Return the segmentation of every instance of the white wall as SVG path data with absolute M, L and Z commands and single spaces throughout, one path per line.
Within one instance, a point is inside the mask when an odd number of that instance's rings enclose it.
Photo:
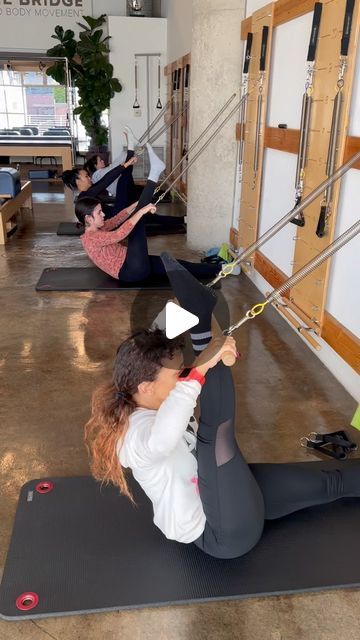
M 245 12 L 247 17 L 256 11 L 261 8 L 266 4 L 267 4 L 266 0 L 247 0 L 246 5 Z
M 122 92 L 114 97 L 111 103 L 110 114 L 111 147 L 113 157 L 117 155 L 122 148 L 124 140 L 122 133 L 125 124 L 129 124 L 137 137 L 141 136 L 147 127 L 146 108 L 147 103 L 145 90 L 146 74 L 145 60 L 141 59 L 139 63 L 139 86 L 138 99 L 141 106 L 141 117 L 136 117 L 133 107 L 135 94 L 134 79 L 134 55 L 144 53 L 160 53 L 162 68 L 166 63 L 167 27 L 167 19 L 161 19 L 109 16 L 109 35 L 112 36 L 111 45 L 110 61 L 114 68 L 114 73 L 119 79 L 123 87 Z M 154 57 L 152 64 L 151 83 L 152 95 L 150 96 L 151 110 L 150 120 L 152 121 L 158 113 L 156 109 L 157 95 L 157 59 Z M 161 92 L 161 98 L 164 106 L 166 101 L 166 88 L 164 76 L 161 72 L 162 85 Z M 160 147 L 164 142 L 164 137 L 155 142 Z
M 171 62 L 185 55 L 191 51 L 192 45 L 193 4 L 193 0 L 162 0 L 162 16 L 168 18 L 167 62 Z
M 72 6 L 65 8 L 59 0 L 40 0 L 41 6 L 33 6 L 29 0 L 29 6 L 20 5 L 20 0 L 10 0 L 11 5 L 4 6 L 0 1 L 0 51 L 29 51 L 42 53 L 57 43 L 50 37 L 54 32 L 55 26 L 60 24 L 65 29 L 72 29 L 76 34 L 80 30 L 76 23 L 80 21 L 83 15 L 92 15 L 96 17 L 103 13 L 110 15 L 126 15 L 126 0 L 87 0 L 72 0 Z

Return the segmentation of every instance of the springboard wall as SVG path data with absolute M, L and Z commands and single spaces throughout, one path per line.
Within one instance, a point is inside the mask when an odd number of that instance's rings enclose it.
M 250 228 L 246 206 L 235 207 L 231 239 L 235 247 L 246 246 L 260 236 L 295 205 L 295 181 L 302 99 L 306 76 L 306 60 L 313 15 L 314 2 L 292 2 L 279 0 L 271 5 L 274 15 L 271 45 L 268 60 L 268 79 L 267 106 L 263 119 L 263 158 L 259 205 L 250 225 L 256 232 L 255 238 L 241 239 L 243 220 Z M 358 235 L 329 262 L 321 276 L 317 276 L 309 286 L 305 279 L 297 292 L 290 292 L 300 313 L 325 351 L 328 343 L 343 358 L 355 376 L 360 372 L 360 288 L 357 283 L 360 264 L 359 249 L 360 238 Z M 255 268 L 273 287 L 266 286 L 268 291 L 276 285 L 268 274 L 272 273 L 282 280 L 291 275 L 360 218 L 356 206 L 360 193 L 360 165 L 356 165 L 342 180 L 335 190 L 333 214 L 324 238 L 317 238 L 314 230 L 320 199 L 316 200 L 311 211 L 305 212 L 307 224 L 303 230 L 290 223 L 270 241 L 263 246 L 255 257 Z M 319 54 L 315 64 L 314 87 L 318 82 L 322 96 L 313 95 L 317 100 L 313 121 L 310 125 L 309 161 L 307 170 L 308 180 L 305 195 L 325 178 L 324 166 L 331 125 L 331 117 L 339 65 L 329 60 L 326 78 L 321 73 L 327 53 L 326 38 L 333 37 L 333 47 L 335 59 L 339 57 L 338 43 L 341 37 L 345 4 L 344 0 L 337 3 L 336 14 L 329 13 L 328 3 L 323 3 L 323 22 L 318 45 Z M 359 25 L 359 3 L 355 2 L 347 74 L 345 84 L 347 90 L 339 134 L 337 167 L 360 148 L 360 53 L 358 45 Z M 264 3 L 253 0 L 247 4 L 248 18 L 242 23 L 241 36 L 244 41 L 254 16 L 260 15 Z M 320 121 L 324 134 L 316 148 L 316 130 L 320 130 Z M 242 206 L 246 185 L 243 178 L 240 196 Z M 321 286 L 313 290 L 307 301 L 307 292 L 314 283 L 317 287 L 321 280 Z M 279 129 L 278 124 L 286 124 L 287 129 Z M 245 140 L 251 125 L 247 123 Z M 312 160 L 317 169 L 311 171 Z M 356 376 L 351 388 L 356 388 Z

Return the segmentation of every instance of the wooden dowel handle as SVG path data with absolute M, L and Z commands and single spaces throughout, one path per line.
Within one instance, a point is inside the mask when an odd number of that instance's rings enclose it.
M 230 367 L 234 365 L 236 361 L 236 357 L 234 355 L 230 350 L 229 352 L 225 352 L 222 356 L 222 361 L 224 365 Z

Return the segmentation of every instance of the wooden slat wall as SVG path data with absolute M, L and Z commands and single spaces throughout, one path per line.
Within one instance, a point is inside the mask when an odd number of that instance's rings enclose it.
M 333 348 L 335 352 L 347 362 L 356 372 L 360 374 L 360 340 L 353 334 L 336 320 L 331 314 L 325 311 L 322 333 L 322 338 Z M 274 289 L 281 285 L 287 280 L 287 276 L 265 256 L 261 252 L 257 252 L 255 258 L 255 268 Z M 299 316 L 305 321 L 306 319 L 300 311 Z
M 275 27 L 313 11 L 315 0 L 278 0 L 275 4 L 273 27 Z M 252 16 L 250 16 L 241 22 L 241 40 L 247 40 L 247 34 L 251 29 Z
M 190 53 L 169 64 L 165 67 L 164 72 L 167 77 L 167 99 L 172 99 L 171 106 L 166 115 L 166 120 L 169 122 L 174 115 L 176 109 L 176 114 L 182 112 L 184 105 L 184 77 L 186 65 L 191 63 L 191 55 Z M 177 165 L 182 157 L 185 137 L 184 126 L 189 124 L 189 114 L 187 120 L 182 116 L 179 117 L 178 121 L 171 126 L 168 131 L 167 142 L 167 154 L 166 161 L 169 171 Z M 179 92 L 177 98 L 176 108 L 174 102 L 174 95 L 172 79 L 173 71 L 181 69 L 181 79 Z M 186 181 L 182 180 L 175 186 L 186 196 L 187 188 Z M 179 175 L 183 166 L 182 164 L 173 176 Z
M 325 311 L 322 335 L 323 339 L 353 368 L 356 372 L 360 374 L 360 340 L 336 320 L 332 315 Z
M 314 101 L 308 153 L 308 162 L 304 193 L 305 196 L 325 178 L 325 167 L 331 124 L 333 102 L 335 95 L 339 64 L 340 43 L 345 6 L 345 0 L 331 0 L 323 3 L 323 14 L 317 55 L 313 97 Z M 326 312 L 325 307 L 330 268 L 330 260 L 289 293 L 293 310 L 330 344 L 355 370 L 359 372 L 359 340 Z M 327 246 L 334 238 L 336 215 L 340 186 L 340 182 L 335 185 L 332 207 L 332 213 L 325 238 L 320 239 L 315 234 L 320 208 L 320 198 L 305 211 L 306 223 L 305 228 L 298 228 L 294 263 L 294 273 Z M 354 74 L 355 58 L 360 26 L 360 2 L 356 2 L 354 12 L 347 70 L 345 74 L 344 98 L 338 143 L 337 166 L 345 162 L 360 149 L 360 137 L 347 136 L 351 94 Z M 274 7 L 273 28 L 313 11 L 315 0 L 277 0 Z M 270 148 L 297 154 L 299 145 L 299 131 L 292 129 L 280 129 L 266 126 L 264 134 L 264 146 Z M 258 252 L 255 257 L 256 268 L 275 287 L 278 280 L 275 266 Z M 251 242 L 242 242 L 240 229 L 231 228 L 230 241 L 235 247 L 246 246 Z M 241 38 L 245 41 L 254 16 L 249 16 L 241 25 Z M 241 126 L 237 125 L 236 138 L 239 140 Z M 352 168 L 360 169 L 360 161 Z
M 295 129 L 280 129 L 276 127 L 265 127 L 265 147 L 290 153 L 298 154 L 300 135 L 300 131 Z M 360 151 L 360 137 L 352 136 L 347 136 L 346 138 L 344 156 L 343 162 L 346 162 L 356 153 Z M 236 140 L 240 140 L 241 128 L 240 123 L 237 123 L 236 128 Z M 353 169 L 360 170 L 360 160 L 353 165 Z
M 335 93 L 339 70 L 339 57 L 345 6 L 345 0 L 332 0 L 332 2 L 323 3 L 323 7 L 316 58 L 316 70 L 313 89 L 313 108 L 311 116 L 307 166 L 304 183 L 304 196 L 310 192 L 326 178 L 326 162 L 329 143 Z M 333 188 L 332 211 L 324 237 L 320 238 L 315 234 L 320 214 L 321 196 L 304 211 L 306 223 L 303 228 L 298 227 L 294 259 L 294 273 L 317 255 L 333 241 L 334 237 L 337 211 L 340 189 L 340 181 L 336 181 Z M 291 296 L 297 306 L 305 312 L 309 318 L 310 326 L 320 334 L 323 323 L 331 261 L 327 261 L 306 278 L 297 284 L 291 292 Z M 360 20 L 360 3 L 356 2 L 354 10 L 348 61 L 343 92 L 343 105 L 339 127 L 337 161 L 337 167 L 343 163 L 347 133 Z

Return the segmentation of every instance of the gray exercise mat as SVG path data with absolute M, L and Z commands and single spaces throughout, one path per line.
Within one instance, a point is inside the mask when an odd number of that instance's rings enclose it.
M 166 540 L 152 522 L 152 506 L 139 487 L 133 485 L 136 508 L 113 487 L 102 487 L 90 477 L 71 478 L 45 479 L 54 485 L 48 493 L 38 493 L 36 488 L 40 481 L 31 481 L 22 488 L 0 591 L 0 616 L 7 619 L 30 618 L 125 609 L 216 600 L 224 600 L 358 586 L 360 582 L 360 560 L 358 549 L 360 522 L 359 500 L 349 499 L 305 510 L 266 524 L 262 539 L 255 548 L 243 557 L 233 560 L 218 560 L 207 556 L 193 545 L 186 545 Z M 18 610 L 22 603 L 32 607 L 38 597 L 38 603 L 32 610 Z
M 170 289 L 170 285 L 167 277 L 151 277 L 145 281 L 129 283 L 122 283 L 108 275 L 96 267 L 72 268 L 65 268 L 48 268 L 44 270 L 36 286 L 36 291 L 109 291 L 132 290 L 155 290 Z
M 146 236 L 151 237 L 161 235 L 181 235 L 186 233 L 186 226 L 180 223 L 177 225 L 172 226 L 152 225 L 146 225 Z M 62 236 L 75 236 L 80 237 L 83 233 L 83 227 L 75 222 L 62 222 L 58 224 L 57 235 Z

